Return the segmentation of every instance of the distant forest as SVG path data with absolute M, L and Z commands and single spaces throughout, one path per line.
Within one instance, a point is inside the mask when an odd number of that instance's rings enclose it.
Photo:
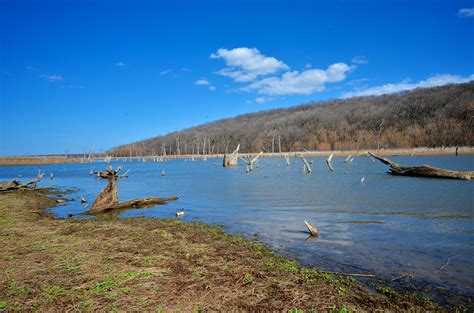
M 337 150 L 457 146 L 474 146 L 474 80 L 468 83 L 414 90 L 397 94 L 340 99 L 311 103 L 284 109 L 277 109 L 242 115 L 233 118 L 225 119 L 114 148 L 109 152 L 116 156 L 196 154 L 210 154 L 230 152 L 240 143 L 242 152 L 282 152 L 312 150 Z

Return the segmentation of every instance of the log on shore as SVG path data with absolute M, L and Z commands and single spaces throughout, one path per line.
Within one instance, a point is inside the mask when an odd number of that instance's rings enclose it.
M 22 183 L 21 182 L 17 180 L 13 180 L 9 182 L 0 182 L 0 192 L 10 191 L 15 190 L 28 189 L 33 188 L 31 189 L 36 189 L 36 186 L 38 182 L 42 180 L 44 173 L 39 172 L 36 178 L 26 182 Z M 34 185 L 31 188 L 30 185 Z
M 381 157 L 369 152 L 371 156 L 383 163 L 390 166 L 388 174 L 402 176 L 420 177 L 437 178 L 456 179 L 469 180 L 474 179 L 474 171 L 462 171 L 448 170 L 446 169 L 433 167 L 428 165 L 416 166 L 408 166 L 402 165 L 392 161 L 387 158 Z

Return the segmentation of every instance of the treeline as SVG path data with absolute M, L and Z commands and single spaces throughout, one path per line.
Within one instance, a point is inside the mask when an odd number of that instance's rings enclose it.
M 333 150 L 459 146 L 474 146 L 474 81 L 468 83 L 416 90 L 399 94 L 339 99 L 302 105 L 286 109 L 278 109 L 248 114 L 221 120 L 146 140 L 113 148 L 110 153 L 116 156 L 142 155 L 211 154 L 231 151 L 240 143 L 242 152 L 281 152 L 309 150 Z

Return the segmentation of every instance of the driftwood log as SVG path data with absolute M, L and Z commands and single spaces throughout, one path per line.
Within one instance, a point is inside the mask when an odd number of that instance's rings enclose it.
M 237 166 L 238 164 L 238 153 L 240 148 L 240 144 L 238 144 L 236 149 L 230 154 L 224 154 L 223 162 L 223 166 L 226 167 L 233 166 Z
M 122 169 L 118 166 L 115 170 L 109 165 L 105 171 L 99 173 L 105 173 L 101 177 L 108 178 L 108 183 L 98 195 L 92 204 L 90 210 L 77 214 L 71 214 L 68 216 L 81 215 L 97 215 L 107 213 L 112 211 L 116 211 L 137 208 L 150 207 L 159 204 L 163 204 L 168 201 L 177 200 L 177 197 L 158 198 L 150 197 L 146 197 L 128 200 L 120 202 L 118 198 L 117 179 L 125 177 L 128 171 L 124 174 L 120 175 L 117 173 Z
M 399 164 L 388 159 L 380 156 L 378 156 L 369 152 L 371 156 L 383 163 L 390 166 L 388 174 L 402 176 L 420 177 L 437 178 L 457 179 L 470 180 L 474 178 L 474 171 L 456 171 L 433 167 L 428 165 L 416 166 L 407 166 Z
M 25 189 L 36 189 L 36 186 L 38 182 L 42 180 L 44 173 L 39 172 L 36 178 L 33 179 L 29 181 L 27 181 L 23 183 L 17 180 L 13 180 L 9 182 L 0 182 L 0 192 Z

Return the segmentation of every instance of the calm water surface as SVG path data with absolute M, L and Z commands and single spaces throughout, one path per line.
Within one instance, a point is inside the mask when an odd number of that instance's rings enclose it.
M 291 166 L 286 166 L 284 159 L 261 159 L 254 172 L 246 174 L 244 165 L 237 168 L 223 168 L 220 160 L 188 162 L 184 160 L 171 160 L 167 163 L 141 162 L 110 162 L 114 167 L 118 165 L 131 169 L 129 177 L 119 181 L 119 196 L 121 200 L 145 196 L 178 196 L 179 200 L 158 207 L 122 212 L 120 216 L 174 217 L 175 212 L 184 207 L 186 214 L 184 220 L 224 225 L 229 232 L 241 234 L 249 238 L 258 233 L 260 240 L 283 255 L 294 257 L 304 264 L 335 271 L 375 273 L 393 283 L 429 284 L 471 297 L 474 296 L 474 182 L 453 180 L 398 177 L 385 174 L 387 167 L 379 163 L 373 164 L 368 157 L 355 157 L 353 164 L 345 164 L 342 157 L 334 157 L 335 172 L 328 172 L 323 158 L 311 158 L 313 174 L 302 173 L 302 162 L 298 159 L 291 159 Z M 66 217 L 68 213 L 78 213 L 84 210 L 78 201 L 82 195 L 91 202 L 107 182 L 89 175 L 91 169 L 105 169 L 106 163 L 97 162 L 93 164 L 74 164 L 39 166 L 0 167 L 0 182 L 23 174 L 24 179 L 35 176 L 39 168 L 47 174 L 54 172 L 54 180 L 45 179 L 41 186 L 76 187 L 77 192 L 67 196 L 77 200 L 52 209 L 57 216 Z M 451 157 L 445 156 L 425 157 L 391 157 L 395 161 L 410 165 L 426 164 L 453 169 L 474 169 L 474 156 Z M 322 237 L 306 241 L 305 219 L 318 228 Z M 414 278 L 395 279 L 411 272 Z M 161 177 L 162 168 L 166 170 L 167 176 Z M 365 183 L 359 182 L 365 176 Z

